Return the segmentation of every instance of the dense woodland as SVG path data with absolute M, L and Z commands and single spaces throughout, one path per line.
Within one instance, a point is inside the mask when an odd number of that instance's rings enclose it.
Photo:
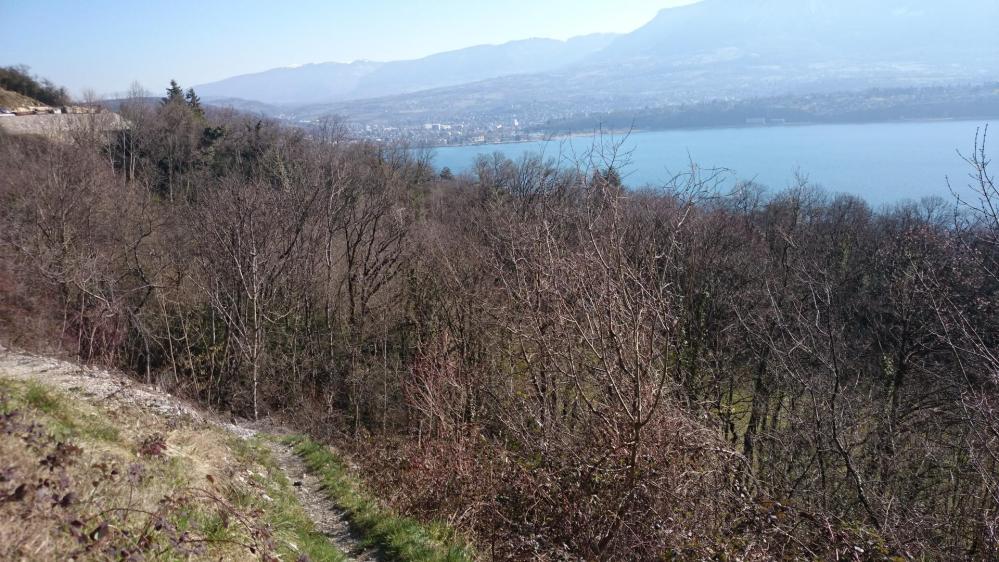
M 994 559 L 999 556 L 999 194 L 989 173 L 984 134 L 968 157 L 969 178 L 952 178 L 961 200 L 930 200 L 874 210 L 857 198 L 828 195 L 806 183 L 775 193 L 747 183 L 720 195 L 724 172 L 692 169 L 665 186 L 628 191 L 619 184 L 623 157 L 606 145 L 573 162 L 482 157 L 472 175 L 442 178 L 419 151 L 347 141 L 334 124 L 306 132 L 235 114 L 206 111 L 175 86 L 161 105 L 122 104 L 131 129 L 111 136 L 83 130 L 75 143 L 0 136 L 0 333 L 8 345 L 60 352 L 134 372 L 135 376 L 243 417 L 277 417 L 349 451 L 388 502 L 417 518 L 447 520 L 471 537 L 483 558 L 548 560 L 769 559 Z

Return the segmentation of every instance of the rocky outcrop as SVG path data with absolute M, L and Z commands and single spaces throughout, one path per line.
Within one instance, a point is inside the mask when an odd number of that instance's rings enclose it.
M 100 136 L 124 130 L 129 127 L 128 122 L 119 115 L 111 112 L 99 112 L 77 113 L 60 111 L 60 113 L 42 113 L 11 116 L 0 118 L 0 131 L 13 135 L 37 135 L 59 140 L 68 140 L 88 135 L 96 135 Z

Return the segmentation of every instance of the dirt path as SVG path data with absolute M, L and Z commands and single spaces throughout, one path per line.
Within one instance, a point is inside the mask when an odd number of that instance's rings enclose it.
M 262 432 L 280 434 L 287 432 L 266 422 L 228 422 L 199 408 L 194 404 L 171 395 L 154 387 L 138 383 L 122 374 L 100 369 L 85 367 L 56 359 L 8 350 L 0 345 L 0 377 L 24 381 L 35 381 L 61 390 L 97 404 L 118 402 L 136 405 L 166 417 L 186 417 L 196 422 L 212 424 L 244 439 L 249 439 Z M 266 440 L 276 462 L 291 482 L 296 483 L 295 492 L 297 499 L 313 522 L 317 531 L 323 533 L 351 561 L 365 562 L 379 560 L 376 550 L 362 548 L 359 537 L 351 531 L 345 512 L 325 497 L 317 476 L 309 474 L 303 462 L 288 446 Z
M 347 560 L 366 562 L 380 560 L 377 550 L 363 547 L 360 537 L 352 531 L 345 513 L 326 498 L 322 490 L 319 478 L 308 472 L 302 459 L 287 446 L 276 443 L 270 443 L 274 459 L 293 483 L 296 495 L 301 505 L 312 520 L 317 530 L 327 536 L 331 542 L 347 555 Z

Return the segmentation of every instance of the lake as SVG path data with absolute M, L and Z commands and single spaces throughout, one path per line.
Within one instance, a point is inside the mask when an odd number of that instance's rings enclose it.
M 947 177 L 958 188 L 968 185 L 968 167 L 957 153 L 970 154 L 974 146 L 976 130 L 987 123 L 979 121 L 934 121 L 897 123 L 795 126 L 672 131 L 635 133 L 624 139 L 619 135 L 615 140 L 623 142 L 622 151 L 630 153 L 630 164 L 621 172 L 628 186 L 660 185 L 695 161 L 701 168 L 726 168 L 732 172 L 730 181 L 752 180 L 776 190 L 792 185 L 796 170 L 807 176 L 810 182 L 831 191 L 857 195 L 876 205 L 935 195 L 950 198 Z M 581 137 L 544 142 L 438 148 L 434 152 L 434 163 L 438 168 L 448 167 L 456 173 L 470 170 L 477 155 L 498 152 L 517 160 L 526 152 L 538 152 L 568 162 L 594 145 L 594 137 Z

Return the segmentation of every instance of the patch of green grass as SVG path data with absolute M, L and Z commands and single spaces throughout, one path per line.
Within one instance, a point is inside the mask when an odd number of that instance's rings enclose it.
M 44 415 L 44 423 L 48 431 L 58 439 L 85 438 L 112 443 L 121 443 L 120 429 L 108 421 L 102 414 L 78 404 L 59 392 L 35 381 L 20 383 L 4 380 L 0 384 L 0 391 L 9 395 L 12 400 L 5 407 L 9 409 L 26 408 Z
M 204 535 L 205 539 L 210 542 L 226 542 L 234 539 L 233 533 L 231 532 L 228 520 L 219 512 L 199 512 L 199 528 Z
M 471 549 L 454 530 L 442 523 L 424 525 L 412 518 L 404 517 L 383 506 L 366 491 L 361 483 L 349 473 L 344 462 L 328 448 L 305 437 L 290 437 L 286 441 L 305 462 L 308 469 L 319 477 L 329 498 L 346 511 L 350 523 L 363 535 L 366 545 L 379 548 L 390 560 L 420 562 L 466 562 L 474 559 Z
M 8 381 L 7 385 L 12 399 L 11 408 L 18 409 L 25 409 L 42 415 L 42 422 L 48 432 L 58 440 L 67 440 L 77 436 L 78 428 L 75 419 L 75 414 L 57 392 L 35 381 L 20 383 Z
M 257 438 L 250 440 L 233 439 L 230 448 L 241 461 L 248 463 L 255 463 L 263 467 L 266 473 L 255 473 L 250 478 L 258 486 L 263 488 L 270 501 L 260 496 L 247 496 L 229 497 L 230 501 L 243 505 L 251 503 L 265 512 L 267 521 L 281 540 L 281 550 L 290 561 L 304 555 L 314 562 L 343 562 L 347 557 L 320 532 L 316 528 L 295 497 L 291 482 L 273 460 L 270 450 Z
M 121 439 L 120 430 L 114 426 L 97 419 L 88 419 L 86 424 L 80 428 L 81 433 L 85 436 L 94 440 L 112 443 L 120 443 Z
M 23 397 L 26 404 L 46 414 L 53 415 L 57 414 L 61 409 L 61 403 L 53 393 L 46 387 L 36 382 L 32 381 L 27 383 Z
M 0 378 L 0 414 L 8 414 L 16 410 L 15 405 L 12 401 L 13 397 L 14 388 L 11 382 L 4 378 Z

